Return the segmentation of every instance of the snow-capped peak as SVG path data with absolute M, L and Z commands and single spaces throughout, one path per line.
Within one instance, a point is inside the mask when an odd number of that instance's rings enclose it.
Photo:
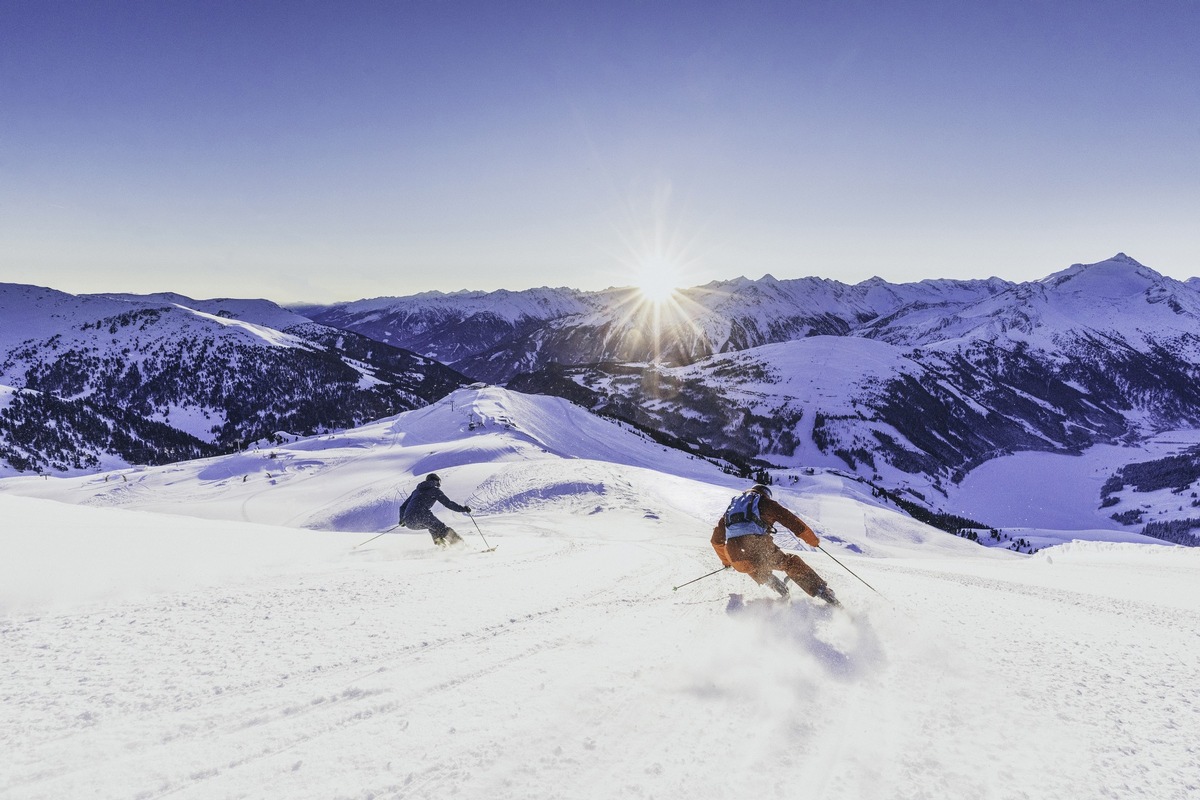
M 1077 264 L 1047 277 L 1040 282 L 1053 289 L 1062 289 L 1077 294 L 1085 294 L 1102 299 L 1112 299 L 1131 296 L 1144 292 L 1152 286 L 1160 284 L 1168 279 L 1123 253 L 1119 253 L 1110 259 L 1090 264 Z

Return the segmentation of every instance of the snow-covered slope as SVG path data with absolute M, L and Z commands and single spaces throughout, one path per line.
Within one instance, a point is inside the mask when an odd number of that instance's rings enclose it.
M 716 452 L 736 461 L 761 459 L 778 467 L 841 466 L 889 487 L 907 486 L 941 495 L 973 466 L 1005 453 L 1028 450 L 1072 452 L 1127 431 L 1123 415 L 1107 405 L 1097 405 L 1058 378 L 1044 378 L 1038 387 L 1030 372 L 948 367 L 936 360 L 886 342 L 856 337 L 819 336 L 713 356 L 686 367 L 643 366 L 639 369 L 608 365 L 556 369 L 520 378 L 510 385 L 525 391 L 544 391 L 573 397 L 593 409 L 668 432 L 696 446 L 699 452 Z
M 121 300 L 102 296 L 86 295 L 77 296 L 51 289 L 29 285 L 0 283 L 0 353 L 6 353 L 20 343 L 31 340 L 48 339 L 80 321 L 112 317 L 129 310 L 129 304 Z
M 492 389 L 455 392 L 442 402 L 337 436 L 301 439 L 270 450 L 98 477 L 0 480 L 0 669 L 5 677 L 0 715 L 0 795 L 32 800 L 67 797 L 488 798 L 735 797 L 772 795 L 869 800 L 902 797 L 1106 797 L 1185 798 L 1195 790 L 1191 753 L 1200 725 L 1193 695 L 1200 551 L 1156 545 L 1074 543 L 1027 557 L 981 547 L 924 526 L 871 497 L 862 485 L 827 472 L 798 473 L 778 487 L 778 496 L 813 524 L 827 551 L 873 586 L 870 590 L 821 552 L 802 551 L 853 612 L 844 616 L 802 597 L 782 606 L 742 575 L 722 572 L 673 592 L 673 588 L 718 566 L 707 541 L 712 522 L 741 481 L 554 399 Z M 355 547 L 391 524 L 397 497 L 431 468 L 443 475 L 449 496 L 473 504 L 476 522 L 442 511 L 468 539 L 463 552 L 438 552 L 423 532 L 394 533 Z M 481 554 L 483 534 L 498 550 Z
M 1144 352 L 1157 343 L 1177 342 L 1183 349 L 1176 352 L 1194 360 L 1200 352 L 1198 329 L 1200 318 L 1200 294 L 1186 284 L 1162 275 L 1122 253 L 1100 263 L 1075 265 L 1039 281 L 1012 286 L 990 297 L 957 309 L 953 316 L 928 308 L 916 308 L 867 326 L 863 334 L 912 347 L 958 348 L 970 340 L 1019 342 L 1046 351 L 1057 351 L 1062 359 L 1069 358 L 1078 340 L 1086 338 L 1117 340 Z
M 264 299 L 221 298 L 201 300 L 170 292 L 144 295 L 124 294 L 106 294 L 100 296 L 118 299 L 133 304 L 155 303 L 178 306 L 224 319 L 235 320 L 278 331 L 285 331 L 294 327 L 311 323 L 309 318 Z
M 638 432 L 596 417 L 560 398 L 525 396 L 494 387 L 458 390 L 429 406 L 350 430 L 260 447 L 242 453 L 164 466 L 50 481 L 15 478 L 0 483 L 0 490 L 64 500 L 87 505 L 114 506 L 328 530 L 382 530 L 394 524 L 397 504 L 427 472 L 438 471 L 448 494 L 483 511 L 521 512 L 523 503 L 569 503 L 585 514 L 599 513 L 628 499 L 622 475 L 630 470 L 663 471 L 679 477 L 728 483 L 728 477 L 709 462 L 657 444 Z M 645 509 L 647 515 L 676 513 L 677 508 Z
M 589 312 L 595 308 L 597 299 L 590 294 L 564 288 L 540 288 L 522 291 L 469 292 L 427 292 L 409 297 L 384 297 L 326 306 L 307 306 L 300 310 L 319 323 L 357 332 L 373 339 L 420 353 L 450 365 L 489 349 L 508 338 L 521 336 L 550 320 Z
M 596 416 L 559 397 L 526 395 L 496 387 L 460 389 L 432 405 L 349 430 L 258 446 L 245 452 L 181 463 L 48 481 L 34 477 L 0 480 L 0 494 L 16 494 L 99 507 L 113 507 L 318 530 L 381 531 L 394 526 L 397 506 L 426 473 L 437 471 L 449 496 L 485 514 L 518 518 L 530 511 L 561 511 L 626 528 L 629 509 L 637 509 L 639 525 L 684 524 L 709 528 L 733 489 L 747 485 L 707 460 L 658 443 L 637 429 Z M 885 555 L 898 545 L 883 534 L 896 526 L 887 520 L 901 513 L 869 485 L 846 477 L 841 470 L 806 467 L 777 471 L 775 477 L 789 504 L 818 518 L 830 516 L 830 496 L 844 497 L 855 510 L 827 531 L 862 554 Z M 1038 534 L 1036 548 L 1077 538 L 1145 542 L 1153 539 L 1117 532 L 1093 515 L 1074 525 L 1059 525 L 1057 516 L 1046 527 L 1064 530 Z M 937 545 L 970 554 L 979 548 L 940 531 L 913 538 L 905 531 L 898 547 Z M 822 392 L 834 375 L 808 371 L 807 399 L 814 402 L 837 397 Z M 860 350 L 878 350 L 880 370 L 890 370 L 887 344 L 851 340 Z M 823 339 L 802 342 L 793 359 L 811 358 Z M 1005 526 L 1038 527 L 1036 518 L 1003 519 Z M 459 518 L 459 533 L 470 534 L 473 526 Z M 784 390 L 782 397 L 802 396 L 801 390 Z M 870 523 L 859 506 L 869 506 Z
M 627 418 L 735 459 L 785 466 L 841 466 L 893 490 L 912 489 L 924 503 L 961 515 L 956 486 L 976 468 L 1012 454 L 1042 452 L 1074 457 L 1097 447 L 1123 446 L 1124 463 L 1112 463 L 1112 472 L 1147 458 L 1138 448 L 1143 442 L 1170 431 L 1200 429 L 1200 294 L 1120 254 L 1101 263 L 1074 266 L 1038 282 L 1016 285 L 996 281 L 969 287 L 937 281 L 897 288 L 876 280 L 853 287 L 867 292 L 850 304 L 844 287 L 810 282 L 790 302 L 815 314 L 848 321 L 838 336 L 818 335 L 812 327 L 788 342 L 738 348 L 677 367 L 652 364 L 553 365 L 513 380 L 514 389 L 560 393 L 599 411 Z M 1128 529 L 1145 519 L 1185 516 L 1171 497 L 1153 499 L 1150 512 L 1139 516 L 1133 507 L 1150 499 L 1128 497 L 1102 514 L 1105 527 Z M 769 280 L 729 286 L 740 298 L 770 296 Z M 1090 498 L 1089 520 L 1115 499 L 1096 491 Z M 984 521 L 999 525 L 1020 514 L 1003 514 Z M 777 320 L 783 313 L 777 309 L 759 319 Z M 1007 494 L 1014 506 L 1025 502 L 1015 494 Z
M 162 463 L 221 451 L 284 430 L 307 432 L 343 427 L 427 403 L 465 382 L 462 376 L 437 363 L 350 333 L 327 328 L 263 300 L 194 300 L 178 295 L 75 296 L 37 287 L 0 284 L 0 384 L 15 390 L 0 413 L 0 473 L 93 471 L 129 463 Z

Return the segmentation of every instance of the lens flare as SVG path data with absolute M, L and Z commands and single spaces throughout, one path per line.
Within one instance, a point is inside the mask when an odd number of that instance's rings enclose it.
M 676 264 L 658 259 L 653 259 L 640 263 L 633 275 L 633 284 L 647 302 L 658 304 L 664 303 L 672 299 L 680 287 L 679 285 L 683 276 L 681 270 Z
M 707 320 L 712 313 L 695 300 L 696 296 L 712 294 L 712 288 L 696 286 L 696 274 L 704 247 L 700 240 L 701 231 L 685 224 L 679 214 L 670 211 L 671 187 L 665 183 L 656 191 L 649 208 L 638 214 L 631 202 L 627 224 L 613 227 L 623 247 L 612 253 L 616 283 L 611 290 L 611 318 L 615 335 L 605 341 L 605 359 L 614 361 L 641 362 L 667 366 L 689 364 L 714 352 L 715 345 L 701 320 Z M 697 231 L 692 235 L 685 235 L 689 229 Z

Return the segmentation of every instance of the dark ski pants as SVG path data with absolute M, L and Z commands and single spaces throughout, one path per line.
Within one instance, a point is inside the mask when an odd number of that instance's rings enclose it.
M 726 540 L 726 550 L 732 564 L 737 571 L 747 574 L 761 585 L 769 580 L 774 570 L 782 571 L 810 596 L 815 596 L 826 586 L 826 582 L 797 555 L 783 552 L 775 543 L 769 534 L 741 536 Z
M 423 514 L 417 514 L 405 519 L 403 524 L 407 528 L 415 530 L 428 530 L 435 544 L 442 547 L 463 542 L 462 538 L 451 528 L 431 514 L 427 512 Z

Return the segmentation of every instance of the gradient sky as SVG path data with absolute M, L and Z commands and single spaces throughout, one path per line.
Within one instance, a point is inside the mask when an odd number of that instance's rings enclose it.
M 1180 278 L 1200 274 L 1200 0 L 1004 2 L 510 2 L 100 2 L 0 0 L 0 281 L 40 284 L 72 292 L 148 291 L 325 302 L 422 291 L 629 284 L 639 264 L 665 263 L 685 286 L 742 275 L 821 276 L 854 283 L 877 274 L 891 281 L 998 276 L 1022 281 L 1124 251 L 1156 270 Z

